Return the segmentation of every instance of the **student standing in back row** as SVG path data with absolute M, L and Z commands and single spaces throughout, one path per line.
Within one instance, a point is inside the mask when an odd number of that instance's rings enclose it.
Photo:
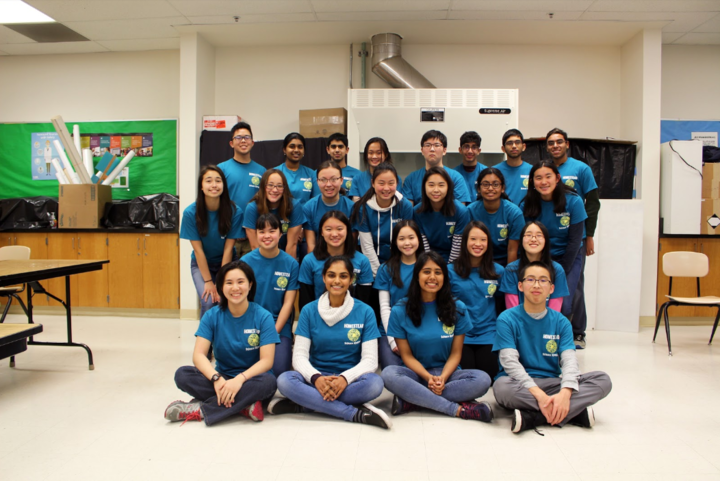
M 481 137 L 477 132 L 471 131 L 463 133 L 460 139 L 460 146 L 459 151 L 462 157 L 462 164 L 458 165 L 455 169 L 465 180 L 469 195 L 471 196 L 471 202 L 477 201 L 477 179 L 479 174 L 485 167 L 478 164 L 478 158 L 481 152 L 480 146 L 481 144 Z
M 515 205 L 519 205 L 522 201 L 527 193 L 529 182 L 529 176 L 531 165 L 523 161 L 521 157 L 526 148 L 522 133 L 516 129 L 509 129 L 503 136 L 501 149 L 506 153 L 507 159 L 494 167 L 501 171 L 504 176 L 505 182 L 505 191 L 509 198 Z
M 379 137 L 375 137 L 368 140 L 363 151 L 363 158 L 366 169 L 354 178 L 350 193 L 350 195 L 356 203 L 370 189 L 375 168 L 383 163 L 393 164 L 392 158 L 385 140 Z M 402 178 L 398 176 L 397 188 L 397 192 L 402 193 L 401 184 L 402 186 Z
M 352 187 L 355 178 L 361 174 L 360 170 L 347 164 L 347 156 L 349 151 L 348 144 L 348 139 L 346 135 L 341 133 L 333 133 L 328 138 L 328 143 L 326 150 L 331 160 L 337 163 L 341 169 L 343 181 L 342 185 L 345 190 L 345 195 L 351 197 L 350 191 Z
M 250 152 L 254 144 L 252 131 L 250 125 L 245 122 L 238 122 L 231 130 L 230 146 L 233 150 L 233 158 L 219 164 L 218 166 L 224 173 L 227 181 L 226 185 L 230 195 L 230 199 L 244 212 L 248 204 L 257 193 L 259 188 L 261 178 L 266 169 L 257 163 L 251 160 Z M 237 254 L 241 257 L 252 250 L 248 239 L 242 239 L 236 244 Z

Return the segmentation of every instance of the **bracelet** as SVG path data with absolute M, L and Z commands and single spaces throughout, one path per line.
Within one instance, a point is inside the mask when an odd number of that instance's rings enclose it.
M 212 282 L 212 280 L 206 280 L 203 282 L 208 283 Z
M 241 372 L 240 375 L 242 375 L 246 382 L 248 380 L 246 376 L 245 377 L 244 373 Z

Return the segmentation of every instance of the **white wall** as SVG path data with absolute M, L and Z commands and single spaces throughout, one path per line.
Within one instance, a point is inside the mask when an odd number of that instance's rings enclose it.
M 664 45 L 662 53 L 662 107 L 661 114 L 663 119 L 706 120 L 720 120 L 720 46 L 700 46 Z
M 179 110 L 179 50 L 168 51 L 95 53 L 89 54 L 27 56 L 0 56 L 0 122 L 49 122 L 50 118 L 58 114 L 68 121 L 177 118 Z

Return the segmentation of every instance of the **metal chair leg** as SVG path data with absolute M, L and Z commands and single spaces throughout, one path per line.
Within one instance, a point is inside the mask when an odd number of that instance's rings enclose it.
M 655 343 L 657 334 L 661 320 L 661 318 L 663 311 L 666 307 L 668 303 L 667 302 L 663 304 L 659 308 L 658 312 L 656 322 L 653 339 L 652 342 Z
M 669 356 L 672 356 L 671 344 L 670 331 L 668 312 L 670 306 L 669 305 L 665 307 L 664 316 L 664 320 L 668 345 L 668 350 Z
M 7 295 L 7 302 L 4 309 L 1 317 L 0 318 L 0 323 L 4 323 L 6 317 L 12 302 L 12 296 Z
M 714 336 L 717 328 L 718 327 L 718 323 L 720 319 L 720 306 L 718 306 L 718 312 L 715 319 L 710 339 L 708 345 L 711 345 Z

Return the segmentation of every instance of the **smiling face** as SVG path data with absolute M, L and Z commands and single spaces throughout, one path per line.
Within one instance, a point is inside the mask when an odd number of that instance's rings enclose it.
M 326 149 L 329 155 L 334 161 L 339 163 L 343 161 L 348 153 L 348 149 L 342 141 L 336 140 L 332 140 Z
M 542 200 L 548 201 L 552 199 L 552 195 L 557 185 L 560 181 L 560 176 L 555 174 L 549 167 L 540 167 L 535 173 L 533 178 L 534 188 L 540 193 Z
M 383 202 L 389 202 L 395 195 L 397 188 L 397 177 L 391 172 L 387 171 L 379 174 L 375 179 L 372 184 L 378 199 Z
M 261 248 L 268 250 L 273 250 L 277 247 L 282 234 L 280 229 L 271 227 L 269 224 L 265 224 L 265 225 L 262 229 L 258 229 L 256 232 L 258 242 Z
M 427 294 L 436 295 L 443 286 L 444 278 L 442 270 L 434 261 L 428 260 L 419 272 L 418 279 L 420 289 Z
M 343 246 L 347 236 L 347 227 L 343 222 L 330 216 L 321 227 L 321 231 L 320 233 L 329 247 L 339 248 Z
M 432 204 L 441 204 L 447 195 L 448 189 L 448 184 L 444 177 L 438 174 L 434 174 L 429 176 L 425 184 L 426 193 Z
M 549 136 L 546 141 L 547 149 L 554 161 L 557 160 L 564 160 L 567 156 L 567 151 L 569 147 L 569 142 L 566 141 L 562 134 L 557 133 Z
M 323 276 L 323 281 L 328 292 L 331 296 L 338 297 L 344 297 L 352 282 L 352 273 L 348 272 L 344 262 L 340 262 L 338 261 L 331 264 L 326 272 Z
M 472 228 L 469 234 L 467 245 L 468 252 L 472 258 L 481 258 L 486 251 L 487 251 L 488 239 L 487 235 L 481 229 L 477 228 Z
M 268 181 L 266 187 L 266 196 L 268 201 L 272 204 L 278 203 L 281 199 L 284 192 L 284 186 L 283 181 L 280 175 L 275 172 L 268 177 Z
M 230 142 L 230 145 L 233 149 L 235 154 L 245 155 L 249 153 L 255 143 L 252 139 L 252 135 L 250 131 L 246 129 L 239 129 L 234 132 L 233 137 Z
M 519 289 L 524 295 L 524 302 L 533 305 L 544 305 L 546 300 L 554 291 L 554 287 L 550 281 L 550 274 L 545 267 L 533 266 L 526 269 L 524 273 L 524 278 L 519 280 Z
M 322 194 L 325 198 L 332 199 L 338 195 L 343 181 L 342 172 L 334 168 L 326 168 L 318 172 L 317 176 L 318 186 L 320 187 Z
M 298 139 L 292 139 L 288 144 L 283 150 L 286 157 L 290 162 L 295 163 L 299 163 L 302 158 L 304 157 L 305 149 L 304 145 L 302 141 Z
M 247 301 L 247 297 L 251 289 L 252 285 L 248 280 L 244 272 L 240 269 L 233 269 L 227 272 L 222 288 L 229 305 L 239 306 Z
M 368 146 L 367 153 L 367 158 L 368 164 L 371 170 L 378 166 L 381 163 L 385 161 L 386 157 L 381 145 L 379 142 L 374 142 Z
M 468 142 L 460 146 L 459 151 L 462 156 L 463 163 L 470 166 L 475 164 L 479 155 L 481 151 L 479 145 L 475 142 Z
M 410 226 L 406 226 L 401 228 L 398 234 L 396 244 L 401 254 L 408 257 L 415 255 L 418 248 L 420 240 L 418 238 L 415 232 Z
M 541 253 L 545 245 L 545 238 L 540 228 L 535 224 L 530 224 L 525 231 L 522 241 L 523 247 L 526 252 L 531 255 L 536 255 Z
M 212 170 L 208 170 L 203 176 L 202 182 L 201 186 L 202 190 L 206 197 L 217 198 L 222 194 L 224 188 L 221 176 L 218 172 Z
M 498 176 L 494 174 L 490 174 L 483 177 L 479 182 L 483 200 L 488 201 L 495 201 L 501 198 L 501 194 L 505 191 L 504 185 Z

